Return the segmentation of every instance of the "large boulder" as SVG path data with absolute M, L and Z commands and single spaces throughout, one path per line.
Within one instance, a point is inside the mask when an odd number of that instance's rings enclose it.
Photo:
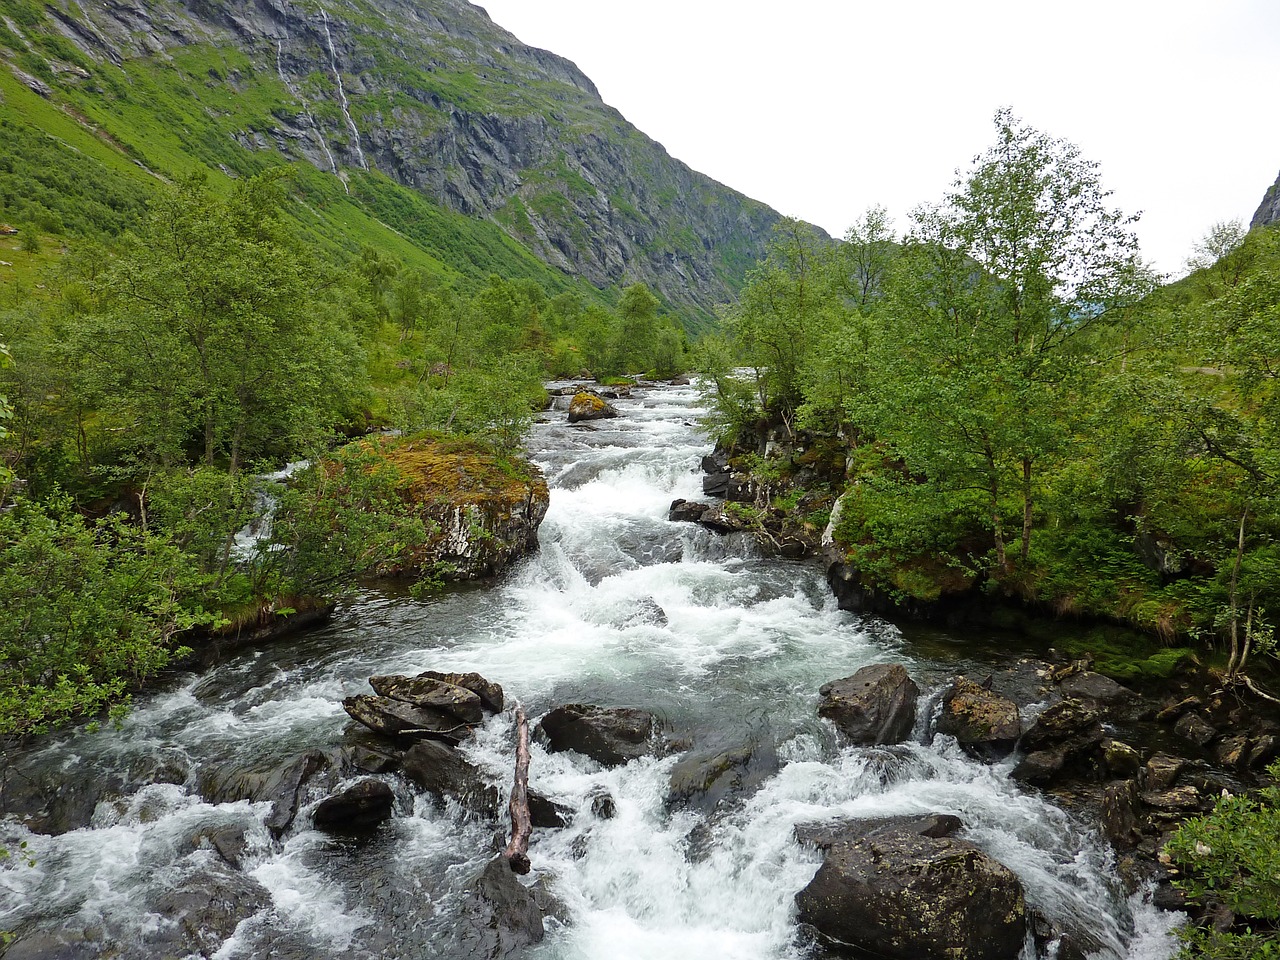
M 1045 783 L 1064 773 L 1096 775 L 1103 769 L 1102 744 L 1105 738 L 1098 708 L 1086 701 L 1069 697 L 1044 710 L 1023 737 L 1021 746 L 1028 752 L 1011 774 L 1014 778 L 1034 783 Z
M 988 761 L 1002 758 L 1012 752 L 1022 732 L 1022 728 L 1017 705 L 1010 699 L 964 677 L 959 677 L 944 697 L 937 725 L 937 732 L 954 736 L 966 752 Z
M 162 893 L 155 905 L 156 911 L 170 921 L 147 939 L 152 941 L 155 956 L 179 956 L 193 954 L 211 958 L 235 931 L 240 922 L 271 904 L 271 894 L 253 878 L 221 867 L 217 867 L 192 877 Z
M 772 737 L 766 736 L 723 745 L 712 743 L 691 751 L 679 760 L 672 769 L 669 780 L 668 807 L 689 806 L 709 813 L 722 803 L 749 795 L 778 770 L 779 763 Z
M 482 702 L 477 694 L 461 686 L 429 676 L 410 677 L 399 675 L 369 677 L 369 683 L 377 694 L 415 706 L 445 713 L 454 716 L 460 723 L 477 724 L 483 721 Z
M 202 797 L 211 803 L 232 803 L 240 800 L 271 801 L 272 809 L 266 820 L 266 826 L 277 839 L 292 825 L 304 796 L 304 790 L 311 782 L 332 783 L 337 777 L 337 768 L 333 757 L 321 751 L 310 751 L 288 762 L 270 761 L 246 768 L 235 763 L 203 768 L 197 780 L 198 789 Z
M 477 960 L 506 960 L 523 955 L 527 948 L 542 941 L 545 935 L 544 916 L 549 913 L 539 901 L 539 893 L 532 888 L 524 886 L 512 871 L 506 859 L 500 856 L 492 859 L 471 882 L 462 905 L 461 916 L 451 935 L 457 941 L 443 955 L 473 958 Z
M 823 685 L 819 692 L 822 698 L 818 708 L 819 715 L 832 720 L 853 743 L 861 745 L 893 744 L 903 741 L 910 733 L 915 721 L 919 689 L 900 664 L 882 664 L 862 668 L 852 676 Z
M 583 754 L 608 767 L 618 766 L 640 757 L 660 753 L 665 746 L 660 739 L 659 724 L 653 715 L 643 710 L 628 708 L 608 708 L 584 704 L 568 704 L 554 709 L 543 718 L 537 728 L 552 752 L 572 750 Z
M 932 838 L 901 830 L 891 830 L 833 844 L 812 882 L 796 895 L 800 921 L 810 925 L 824 941 L 878 957 L 902 960 L 1016 960 L 1026 940 L 1028 918 L 1023 888 L 1015 874 L 970 843 L 952 838 Z
M 795 825 L 793 832 L 797 842 L 826 851 L 838 843 L 889 832 L 904 832 L 919 836 L 938 839 L 952 836 L 963 827 L 962 821 L 954 815 L 933 813 L 921 815 L 904 815 L 874 819 L 858 818 L 837 818 L 829 820 L 800 822 Z
M 471 727 L 453 715 L 428 707 L 416 706 L 390 697 L 358 695 L 343 699 L 342 705 L 348 715 L 375 733 L 390 737 L 411 737 L 436 739 L 455 745 L 470 735 Z
M 574 395 L 570 403 L 568 414 L 568 422 L 573 423 L 603 419 L 615 418 L 619 415 L 618 410 L 598 393 L 588 390 L 582 390 Z
M 466 809 L 486 817 L 496 817 L 501 801 L 499 791 L 495 786 L 486 783 L 480 770 L 460 753 L 443 743 L 431 740 L 425 740 L 416 744 L 405 753 L 402 765 L 402 773 L 419 788 L 441 799 L 452 799 Z
M 383 568 L 384 573 L 416 574 L 425 572 L 445 580 L 470 580 L 492 576 L 537 546 L 537 530 L 549 507 L 549 491 L 544 477 L 533 463 L 478 441 L 427 436 L 412 438 L 382 438 L 360 441 L 368 453 L 396 473 L 398 493 L 415 509 L 429 531 L 425 540 L 397 563 Z M 325 468 L 336 474 L 345 469 L 367 469 L 365 458 L 358 458 L 348 467 L 326 463 Z

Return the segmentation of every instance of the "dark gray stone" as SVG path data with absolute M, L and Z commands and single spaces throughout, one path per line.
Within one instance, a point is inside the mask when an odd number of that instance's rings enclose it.
M 819 691 L 822 698 L 818 708 L 819 715 L 832 720 L 853 743 L 861 745 L 899 744 L 909 736 L 915 721 L 919 689 L 901 665 L 894 664 L 863 667 L 852 676 L 823 685 Z
M 497 788 L 484 782 L 483 776 L 477 767 L 451 747 L 438 741 L 424 740 L 411 747 L 404 755 L 402 771 L 415 785 L 439 798 L 455 800 L 465 808 L 486 817 L 496 817 L 502 800 Z
M 326 798 L 313 811 L 313 821 L 316 827 L 323 830 L 355 832 L 370 830 L 391 817 L 394 803 L 394 793 L 388 784 L 380 780 L 366 779 L 333 796 Z
M 461 687 L 474 693 L 480 698 L 483 708 L 490 713 L 501 713 L 504 708 L 504 691 L 500 685 L 487 679 L 475 672 L 462 673 L 452 672 L 441 672 L 428 670 L 416 675 L 416 679 L 435 679 Z
M 966 678 L 962 677 L 957 679 L 944 698 L 937 726 L 938 732 L 954 736 L 964 750 L 981 759 L 989 761 L 1007 756 L 1014 748 L 1022 732 L 1022 727 L 1017 706 L 1013 701 Z
M 387 737 L 406 737 L 436 739 L 455 745 L 470 735 L 470 727 L 456 717 L 438 710 L 417 706 L 387 697 L 359 695 L 346 698 L 342 701 L 343 708 L 352 718 L 374 732 Z
M 779 769 L 778 757 L 771 737 L 765 736 L 722 747 L 712 744 L 690 752 L 673 767 L 669 780 L 668 807 L 687 806 L 706 812 L 713 810 L 722 803 L 748 796 Z
M 583 754 L 608 767 L 619 766 L 639 757 L 658 754 L 661 748 L 658 725 L 653 715 L 645 711 L 631 708 L 607 708 L 584 704 L 568 704 L 554 709 L 538 723 L 538 730 L 546 739 L 552 752 L 572 750 Z
M 936 839 L 952 836 L 963 827 L 963 822 L 955 815 L 935 813 L 917 816 L 907 815 L 875 819 L 857 818 L 838 818 L 830 820 L 796 823 L 793 833 L 797 841 L 821 850 L 828 850 L 837 843 L 852 841 L 859 838 L 889 832 L 901 832 Z
M 369 682 L 374 691 L 381 696 L 404 702 L 413 706 L 441 712 L 453 716 L 461 723 L 478 724 L 484 721 L 480 696 L 465 688 L 433 677 L 391 675 L 370 677 Z

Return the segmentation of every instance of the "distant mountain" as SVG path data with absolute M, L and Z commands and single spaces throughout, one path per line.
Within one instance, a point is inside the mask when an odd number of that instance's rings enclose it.
M 197 166 L 241 177 L 282 158 L 305 162 L 333 179 L 334 186 L 314 188 L 333 243 L 343 243 L 344 220 L 360 220 L 363 242 L 384 228 L 466 274 L 484 270 L 484 245 L 511 248 L 492 226 L 560 274 L 607 288 L 641 280 L 690 320 L 704 320 L 738 289 L 780 216 L 774 211 L 688 168 L 602 101 L 593 83 L 570 61 L 522 43 L 464 0 L 109 0 L 89 4 L 66 0 L 6 0 L 0 20 L 0 54 L 23 89 L 0 113 L 33 94 L 142 170 L 167 177 Z M 512 271 L 525 254 L 506 249 L 494 272 Z M 361 215 L 336 215 L 327 204 L 355 206 Z M 29 122 L 47 127 L 36 108 L 26 105 Z M 437 210 L 424 213 L 422 197 Z
M 1250 226 L 1256 227 L 1274 224 L 1280 221 L 1280 176 L 1278 176 L 1277 181 L 1267 190 L 1259 207 L 1253 217 Z

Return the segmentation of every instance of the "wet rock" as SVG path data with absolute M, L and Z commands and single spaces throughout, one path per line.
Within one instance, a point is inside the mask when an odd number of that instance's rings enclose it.
M 1135 777 L 1142 768 L 1141 754 L 1133 747 L 1121 741 L 1106 738 L 1102 743 L 1103 757 L 1108 771 L 1116 777 L 1127 778 Z
M 313 811 L 313 822 L 317 828 L 323 830 L 353 832 L 368 831 L 391 817 L 395 796 L 389 785 L 382 781 L 371 779 L 361 781 L 345 790 L 322 801 Z
M 800 922 L 812 925 L 825 942 L 848 946 L 877 957 L 917 960 L 926 957 L 946 957 L 950 960 L 1013 960 L 1020 955 L 1026 935 L 1028 918 L 1022 885 L 1012 872 L 968 842 L 949 838 L 934 839 L 900 831 L 889 831 L 833 845 L 813 880 L 796 896 Z
M 334 772 L 333 758 L 319 751 L 311 751 L 290 762 L 272 762 L 251 768 L 242 768 L 232 765 L 202 770 L 198 782 L 199 793 L 211 803 L 231 803 L 239 800 L 270 801 L 273 807 L 265 822 L 274 837 L 280 837 L 292 824 L 301 801 L 304 786 L 322 773 L 330 779 Z
M 1196 713 L 1192 712 L 1181 717 L 1175 725 L 1175 732 L 1186 739 L 1202 747 L 1208 745 L 1217 735 L 1217 731 L 1207 722 Z
M 531 823 L 533 827 L 548 828 L 561 828 L 567 826 L 573 818 L 574 810 L 567 805 L 552 800 L 536 790 L 530 789 L 528 793 L 528 800 Z
M 676 522 L 698 522 L 711 507 L 708 503 L 678 499 L 671 503 L 668 515 L 668 520 Z
M 387 697 L 359 695 L 346 698 L 342 701 L 343 708 L 352 718 L 374 732 L 387 737 L 416 737 L 440 740 L 455 745 L 470 734 L 470 727 L 456 717 L 438 710 L 416 706 Z
M 545 935 L 544 914 L 534 894 L 520 882 L 502 856 L 491 859 L 471 882 L 454 935 L 459 949 L 443 954 L 488 960 L 505 960 L 517 957 L 529 946 L 541 942 Z
M 751 502 L 753 498 L 752 484 L 748 477 L 733 473 L 725 472 L 709 474 L 703 478 L 702 489 L 704 494 L 717 497 L 734 502 Z
M 706 509 L 696 522 L 702 526 L 717 533 L 724 534 L 746 532 L 752 529 L 751 525 L 746 518 L 724 504 L 717 504 Z
M 607 708 L 584 704 L 568 704 L 554 709 L 542 719 L 537 728 L 540 735 L 544 736 L 552 752 L 571 750 L 584 754 L 606 767 L 618 766 L 643 756 L 654 755 L 660 751 L 658 723 L 653 715 L 645 711 L 631 708 Z
M 370 742 L 366 743 L 357 742 L 344 747 L 345 765 L 353 771 L 374 774 L 392 773 L 400 768 L 402 755 L 401 751 L 388 746 L 365 734 Z
M 504 691 L 500 685 L 485 678 L 477 672 L 459 673 L 447 673 L 428 670 L 416 675 L 416 679 L 436 679 L 465 689 L 474 693 L 480 698 L 483 709 L 491 713 L 501 713 L 504 708 Z
M 2 955 L 6 960 L 101 960 L 105 954 L 104 945 L 87 937 L 83 930 L 69 929 L 17 932 Z
M 935 813 L 917 816 L 909 815 L 875 819 L 855 818 L 836 818 L 831 820 L 802 822 L 795 825 L 793 834 L 797 842 L 826 851 L 839 842 L 848 842 L 863 837 L 896 831 L 936 839 L 950 837 L 963 827 L 963 822 L 955 815 Z
M 1195 787 L 1189 785 L 1158 792 L 1148 791 L 1141 794 L 1142 803 L 1159 810 L 1174 811 L 1190 811 L 1199 809 L 1203 802 L 1202 797 Z
M 1141 840 L 1140 796 L 1137 782 L 1133 779 L 1109 783 L 1104 790 L 1101 812 L 1101 819 L 1104 832 L 1112 844 L 1121 849 L 1133 846 Z
M 496 817 L 500 804 L 500 795 L 497 788 L 486 783 L 479 769 L 450 746 L 435 740 L 422 740 L 404 754 L 402 773 L 419 788 L 442 799 L 453 799 L 466 809 L 486 817 Z
M 1203 705 L 1201 698 L 1194 696 L 1189 696 L 1182 699 L 1164 704 L 1157 713 L 1155 719 L 1162 723 L 1172 723 L 1185 713 Z
M 1246 764 L 1250 768 L 1262 767 L 1276 757 L 1280 749 L 1280 738 L 1274 735 L 1267 734 L 1258 737 L 1251 742 Z
M 1089 671 L 1081 671 L 1067 677 L 1060 682 L 1059 688 L 1063 695 L 1067 697 L 1096 701 L 1103 704 L 1119 704 L 1136 699 L 1138 695 L 1134 691 L 1103 675 Z
M 1184 759 L 1162 752 L 1157 752 L 1147 761 L 1145 783 L 1147 789 L 1153 791 L 1163 791 L 1172 787 L 1179 773 L 1186 767 L 1187 763 Z
M 938 732 L 954 736 L 965 750 L 981 759 L 989 761 L 1008 756 L 1023 731 L 1017 706 L 1013 701 L 966 678 L 959 677 L 944 698 L 937 726 Z
M 94 770 L 91 776 L 67 776 L 61 771 L 38 771 L 31 774 L 10 767 L 0 775 L 0 811 L 17 819 L 31 831 L 55 836 L 88 826 L 98 803 L 120 796 L 126 788 L 123 778 L 113 772 Z
M 725 747 L 705 746 L 687 754 L 674 766 L 670 775 L 667 807 L 690 806 L 707 813 L 725 801 L 749 795 L 778 770 L 778 757 L 771 738 L 750 740 Z
M 216 851 L 223 861 L 236 870 L 242 869 L 244 857 L 248 846 L 245 826 L 229 824 L 221 826 L 205 828 L 192 835 L 191 844 L 196 847 L 207 846 Z
M 832 720 L 851 742 L 861 745 L 899 744 L 909 736 L 915 721 L 919 689 L 901 665 L 894 664 L 863 667 L 850 677 L 824 684 L 820 689 L 819 715 Z
M 702 863 L 710 856 L 715 842 L 714 830 L 707 820 L 699 820 L 686 836 L 684 842 L 686 860 L 691 863 Z
M 453 716 L 461 723 L 478 724 L 484 721 L 480 697 L 470 690 L 446 681 L 432 677 L 391 675 L 370 677 L 369 682 L 374 691 L 381 696 L 406 703 L 416 707 L 437 711 Z
M 1051 745 L 1067 744 L 1072 752 L 1100 745 L 1104 736 L 1098 710 L 1079 699 L 1066 699 L 1045 709 L 1024 736 L 1022 742 L 1027 748 L 1036 749 Z
M 233 933 L 240 922 L 271 904 L 270 893 L 251 877 L 224 869 L 215 869 L 190 878 L 176 888 L 164 892 L 155 903 L 155 911 L 177 924 L 177 943 L 182 953 L 196 952 L 206 957 L 212 956 Z
M 592 391 L 583 390 L 574 395 L 570 403 L 568 414 L 568 423 L 575 423 L 602 419 L 615 418 L 619 415 L 618 410 L 609 403 L 599 394 Z
M 613 819 L 616 815 L 616 803 L 612 795 L 604 787 L 595 787 L 589 795 L 591 812 L 596 818 L 604 820 Z
M 1046 784 L 1057 778 L 1062 772 L 1067 764 L 1068 754 L 1065 746 L 1060 744 L 1052 747 L 1034 751 L 1025 755 L 1012 770 L 1010 775 L 1013 779 L 1032 784 Z
M 1216 745 L 1214 753 L 1219 763 L 1230 769 L 1239 769 L 1247 764 L 1251 742 L 1249 737 L 1245 735 L 1236 735 L 1225 739 Z

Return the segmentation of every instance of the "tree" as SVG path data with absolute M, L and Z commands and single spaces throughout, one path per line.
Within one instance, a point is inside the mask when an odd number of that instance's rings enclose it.
M 310 296 L 314 283 L 281 224 L 278 177 L 265 175 L 237 184 L 227 199 L 215 196 L 201 177 L 190 177 L 155 200 L 140 233 L 125 238 L 123 252 L 93 284 L 97 310 L 68 324 L 73 353 L 80 359 L 101 408 L 136 433 L 149 460 L 168 465 L 185 462 L 189 435 L 199 436 L 200 459 L 211 465 L 225 457 L 233 474 L 248 456 L 277 443 L 297 445 L 332 424 L 357 353 L 353 341 Z
M 1081 391 L 1096 366 L 1085 346 L 1095 329 L 1124 322 L 1127 310 L 1152 288 L 1153 279 L 1139 259 L 1131 218 L 1109 207 L 1094 163 L 1083 160 L 1074 146 L 1033 129 L 1004 109 L 995 114 L 996 142 L 960 175 L 941 204 L 920 209 L 886 284 L 886 298 L 876 339 L 873 392 L 851 402 L 854 421 L 892 447 L 909 471 L 953 489 L 978 491 L 985 497 L 997 568 L 1002 575 L 1012 573 L 1004 502 L 1012 495 L 1020 507 L 1020 557 L 1026 565 L 1034 526 L 1038 470 L 1064 450 L 1071 437 L 1072 395 Z

